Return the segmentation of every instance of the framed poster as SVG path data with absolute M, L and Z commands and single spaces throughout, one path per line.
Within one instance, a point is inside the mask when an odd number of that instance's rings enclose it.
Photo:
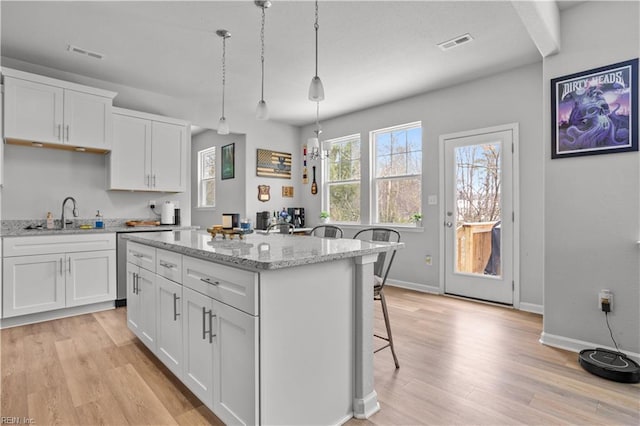
M 233 179 L 235 176 L 235 145 L 234 143 L 227 145 L 221 147 L 222 158 L 221 173 L 222 173 L 221 180 L 229 179 Z
M 557 78 L 551 79 L 552 121 L 552 159 L 558 158 L 632 151 L 638 151 L 638 58 L 631 60 Z
M 262 149 L 257 149 L 257 163 L 256 172 L 257 176 L 291 179 L 291 171 L 292 157 L 291 153 L 285 153 Z

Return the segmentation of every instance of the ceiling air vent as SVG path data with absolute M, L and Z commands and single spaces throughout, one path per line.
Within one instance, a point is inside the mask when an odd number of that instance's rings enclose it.
M 100 53 L 91 51 L 72 45 L 69 44 L 67 48 L 68 51 L 71 52 L 87 56 L 98 59 L 103 59 L 104 55 Z
M 469 42 L 473 40 L 473 38 L 469 33 L 462 35 L 455 38 L 438 44 L 438 46 L 441 50 L 446 51 L 453 48 Z

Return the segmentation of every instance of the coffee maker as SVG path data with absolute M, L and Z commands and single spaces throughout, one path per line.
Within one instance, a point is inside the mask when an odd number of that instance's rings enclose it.
M 303 228 L 305 225 L 305 217 L 304 208 L 296 207 L 287 208 L 287 212 L 291 219 L 291 223 L 293 223 L 296 228 Z
M 255 229 L 262 230 L 266 230 L 269 225 L 270 225 L 271 217 L 271 213 L 268 211 L 264 211 L 262 212 L 257 212 L 256 216 Z

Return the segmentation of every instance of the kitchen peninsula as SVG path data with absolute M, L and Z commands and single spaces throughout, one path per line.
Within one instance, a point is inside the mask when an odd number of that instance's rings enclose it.
M 128 326 L 154 354 L 226 424 L 342 424 L 352 417 L 367 418 L 379 409 L 373 383 L 373 264 L 378 254 L 404 245 L 276 234 L 263 235 L 249 234 L 243 240 L 213 239 L 204 231 L 177 231 L 158 234 L 127 234 L 127 256 Z

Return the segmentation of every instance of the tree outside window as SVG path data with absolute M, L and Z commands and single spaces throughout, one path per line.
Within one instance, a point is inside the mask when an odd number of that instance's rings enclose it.
M 417 122 L 371 132 L 371 138 L 373 146 L 374 160 L 373 164 L 374 172 L 373 198 L 375 202 L 375 222 L 381 224 L 409 224 L 414 213 L 421 213 L 422 199 L 421 189 L 422 177 L 422 132 L 421 123 Z
M 329 156 L 325 163 L 325 197 L 326 209 L 329 213 L 332 222 L 360 222 L 360 185 L 361 174 L 360 139 L 359 135 L 354 135 L 324 142 L 325 146 L 329 152 Z
M 215 156 L 215 146 L 198 152 L 198 207 L 208 208 L 215 207 Z

